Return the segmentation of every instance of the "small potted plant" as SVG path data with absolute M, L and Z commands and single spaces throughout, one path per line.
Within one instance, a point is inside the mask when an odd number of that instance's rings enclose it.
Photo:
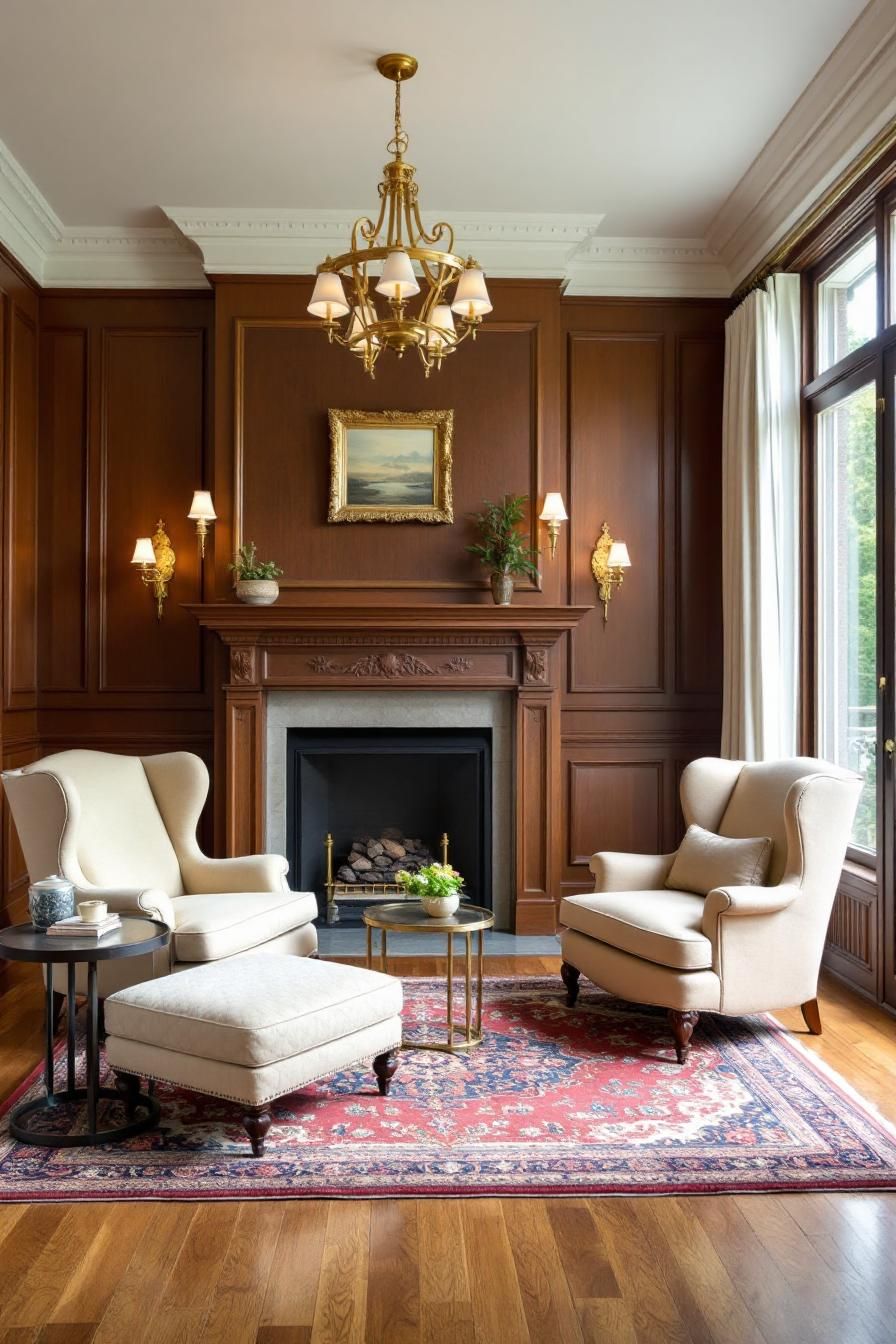
M 239 546 L 234 561 L 227 566 L 234 574 L 234 586 L 237 600 L 250 605 L 269 605 L 275 602 L 279 595 L 279 586 L 276 579 L 284 572 L 274 561 L 260 562 L 257 558 L 255 542 L 249 542 Z
M 483 512 L 471 516 L 481 536 L 481 542 L 466 548 L 473 554 L 491 571 L 491 589 L 496 605 L 511 605 L 514 577 L 525 575 L 537 580 L 538 575 L 537 562 L 539 551 L 531 546 L 529 534 L 521 531 L 519 526 L 524 519 L 527 496 L 506 495 L 502 502 L 484 501 Z
M 435 918 L 445 918 L 454 914 L 460 903 L 460 891 L 463 885 L 463 878 L 449 865 L 434 862 L 412 873 L 402 869 L 396 874 L 397 882 L 411 895 L 419 897 L 426 913 Z

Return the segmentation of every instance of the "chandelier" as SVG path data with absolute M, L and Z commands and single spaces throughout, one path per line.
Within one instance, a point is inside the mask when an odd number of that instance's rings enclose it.
M 395 53 L 380 57 L 376 66 L 382 75 L 395 83 L 394 134 L 386 147 L 393 160 L 385 165 L 379 189 L 380 204 L 378 219 L 358 218 L 352 229 L 350 250 L 334 258 L 328 256 L 319 268 L 308 312 L 320 319 L 330 342 L 336 341 L 357 356 L 371 377 L 383 349 L 390 348 L 401 358 L 407 349 L 417 349 L 427 377 L 468 336 L 474 337 L 484 315 L 492 310 L 482 269 L 471 256 L 465 261 L 454 253 L 454 230 L 445 222 L 436 223 L 430 233 L 425 230 L 420 217 L 414 167 L 403 160 L 409 143 L 401 122 L 401 85 L 417 72 L 416 58 Z

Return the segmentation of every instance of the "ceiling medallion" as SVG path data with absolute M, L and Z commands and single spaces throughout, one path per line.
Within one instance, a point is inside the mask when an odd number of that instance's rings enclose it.
M 381 75 L 395 83 L 394 134 L 386 147 L 393 160 L 385 165 L 378 190 L 381 202 L 377 221 L 362 216 L 352 227 L 351 250 L 320 264 L 308 312 L 320 319 L 329 339 L 345 346 L 360 359 L 371 378 L 382 350 L 389 348 L 400 357 L 409 349 L 417 349 L 427 377 L 468 335 L 474 338 L 482 317 L 492 310 L 482 270 L 471 256 L 465 261 L 454 253 L 454 231 L 448 223 L 438 222 L 428 234 L 421 221 L 414 167 L 403 160 L 409 140 L 401 125 L 401 84 L 415 75 L 418 61 L 405 54 L 388 54 L 376 61 Z M 409 310 L 409 301 L 422 294 L 415 312 Z M 452 299 L 447 292 L 456 282 Z M 378 300 L 385 314 L 377 310 Z

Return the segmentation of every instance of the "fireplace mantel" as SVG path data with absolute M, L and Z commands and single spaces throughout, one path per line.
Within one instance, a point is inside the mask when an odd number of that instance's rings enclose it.
M 501 607 L 490 604 L 249 606 L 231 602 L 188 606 L 202 627 L 215 633 L 229 649 L 229 678 L 223 694 L 225 765 L 218 781 L 224 792 L 227 854 L 255 853 L 264 847 L 265 731 L 266 702 L 269 691 L 355 687 L 410 694 L 419 689 L 504 689 L 516 698 L 516 746 L 514 776 L 516 827 L 515 929 L 524 933 L 553 931 L 559 888 L 560 842 L 560 711 L 556 645 L 563 634 L 576 626 L 590 607 L 533 605 Z

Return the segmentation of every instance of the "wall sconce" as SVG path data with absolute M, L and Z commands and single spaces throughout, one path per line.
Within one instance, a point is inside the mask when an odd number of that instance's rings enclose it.
M 211 495 L 209 491 L 201 490 L 195 490 L 188 518 L 196 522 L 196 532 L 199 539 L 201 559 L 205 559 L 205 544 L 209 529 L 209 524 L 215 521 L 217 516 L 214 509 Z
M 606 624 L 608 617 L 608 606 L 613 594 L 613 589 L 623 583 L 625 569 L 631 567 L 631 563 L 626 544 L 621 541 L 614 541 L 609 532 L 608 524 L 604 521 L 593 552 L 591 562 L 592 572 L 597 583 L 599 600 L 603 603 L 603 619 Z
M 555 558 L 561 523 L 569 518 L 560 492 L 548 492 L 545 497 L 543 509 L 539 516 L 540 520 L 547 523 L 551 559 Z
M 157 528 L 152 537 L 142 537 L 137 539 L 131 563 L 140 566 L 140 578 L 145 585 L 152 588 L 156 602 L 158 620 L 162 618 L 164 602 L 168 595 L 168 585 L 172 578 L 175 570 L 175 555 L 169 538 L 164 529 L 164 522 L 160 519 L 157 524 Z

